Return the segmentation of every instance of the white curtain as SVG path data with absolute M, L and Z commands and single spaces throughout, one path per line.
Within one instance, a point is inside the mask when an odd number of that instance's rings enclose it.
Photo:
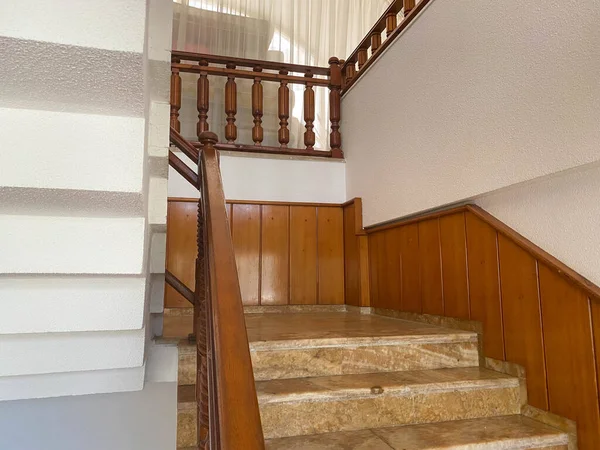
M 327 67 L 329 57 L 336 56 L 343 60 L 350 54 L 391 2 L 391 0 L 174 0 L 173 48 L 186 51 Z M 252 144 L 251 135 L 252 122 L 250 89 L 251 80 L 238 80 L 238 111 L 237 115 L 238 143 Z M 198 76 L 183 74 L 183 93 L 181 114 L 182 132 L 187 137 L 194 137 L 197 118 L 195 84 Z M 263 120 L 265 135 L 263 145 L 278 146 L 277 135 L 279 120 L 277 116 L 277 83 L 263 82 L 265 114 Z M 210 76 L 210 92 L 209 127 L 223 140 L 225 121 L 223 94 L 225 81 L 223 77 Z M 290 113 L 290 147 L 303 148 L 304 123 L 303 118 L 303 85 L 291 85 Z M 316 118 L 315 122 L 316 148 L 328 149 L 329 123 L 328 89 L 315 87 Z

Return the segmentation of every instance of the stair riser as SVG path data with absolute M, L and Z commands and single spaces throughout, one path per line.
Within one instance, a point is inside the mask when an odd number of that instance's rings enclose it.
M 502 387 L 497 388 L 438 391 L 422 393 L 408 393 L 404 395 L 382 395 L 369 397 L 328 400 L 266 403 L 260 406 L 263 428 L 266 438 L 272 438 L 382 427 L 409 424 L 439 422 L 473 418 L 518 414 L 520 410 L 519 387 Z
M 197 412 L 196 408 L 190 408 L 192 409 L 178 410 L 177 421 L 177 448 L 186 447 L 195 447 L 197 439 Z
M 307 348 L 278 350 L 263 350 L 250 352 L 256 380 L 264 380 L 367 373 L 464 367 L 478 366 L 478 351 L 476 342 L 446 343 L 344 347 Z

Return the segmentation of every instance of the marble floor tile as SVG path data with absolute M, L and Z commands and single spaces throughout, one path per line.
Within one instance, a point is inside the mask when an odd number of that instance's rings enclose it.
M 358 430 L 360 431 L 330 433 L 326 434 L 275 439 L 266 441 L 266 450 L 391 450 L 391 447 L 369 430 Z
M 419 450 L 453 448 L 497 449 L 495 450 L 522 448 L 534 449 L 565 445 L 568 437 L 564 433 L 535 421 L 521 416 L 512 416 L 494 417 L 448 422 L 375 429 L 373 431 L 394 449 L 411 450 Z
M 246 314 L 246 325 L 250 342 L 285 340 L 299 340 L 349 338 L 378 338 L 408 336 L 428 336 L 432 335 L 445 336 L 450 335 L 477 336 L 473 333 L 449 329 L 427 324 L 412 322 L 373 315 L 365 315 L 342 312 L 309 312 L 305 313 L 273 314 Z

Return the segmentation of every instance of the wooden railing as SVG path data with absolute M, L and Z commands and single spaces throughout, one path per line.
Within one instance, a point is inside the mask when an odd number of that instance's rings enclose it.
M 202 450 L 264 450 L 264 441 L 251 361 L 234 252 L 226 209 L 217 151 L 215 147 L 217 140 L 216 134 L 209 132 L 200 133 L 200 152 L 171 127 L 170 142 L 198 165 L 198 174 L 193 171 L 173 153 L 169 152 L 169 163 L 199 190 L 196 277 L 195 289 L 193 293 L 194 313 L 194 328 L 198 357 L 196 392 L 198 408 L 198 445 Z M 186 298 L 190 299 L 190 291 L 169 272 L 165 280 Z
M 209 130 L 208 116 L 209 106 L 209 75 L 223 76 L 227 78 L 225 89 L 225 101 L 226 124 L 224 130 L 225 142 L 216 144 L 217 150 L 223 150 L 343 158 L 340 128 L 340 104 L 342 81 L 340 61 L 334 57 L 330 58 L 328 68 L 281 63 L 177 51 L 172 51 L 171 99 L 171 127 L 179 132 L 182 85 L 180 73 L 185 72 L 198 74 L 197 91 L 197 108 L 198 112 L 197 135 Z M 236 123 L 237 105 L 237 78 L 253 79 L 252 92 L 252 112 L 254 125 L 252 129 L 252 143 L 239 143 Z M 262 81 L 279 83 L 277 108 L 279 121 L 278 140 L 279 146 L 263 146 L 264 135 L 262 120 L 264 113 Z M 288 125 L 290 114 L 290 91 L 289 84 L 300 84 L 305 86 L 304 95 L 304 117 L 306 130 L 303 136 L 305 148 L 289 148 L 290 132 Z M 315 87 L 329 88 L 330 132 L 330 151 L 315 149 L 316 136 L 314 131 L 315 111 Z M 193 143 L 196 147 L 201 144 Z
M 346 61 L 342 61 L 342 76 L 343 92 L 350 88 L 364 72 L 401 33 L 431 0 L 394 0 Z M 381 35 L 385 32 L 385 36 Z
M 541 418 L 540 410 L 575 421 L 577 426 L 577 448 L 584 450 L 600 450 L 600 288 L 476 205 L 459 206 L 418 215 L 383 224 L 362 228 L 359 198 L 346 205 L 345 224 L 345 253 L 347 275 L 354 280 L 366 278 L 367 282 L 347 284 L 346 297 L 348 304 L 373 307 L 376 312 L 417 321 L 424 316 L 441 316 L 474 321 L 482 323 L 482 348 L 487 366 L 496 368 L 500 362 L 516 363 L 525 369 L 528 405 L 522 407 L 523 414 Z M 364 255 L 355 241 L 366 236 L 368 249 Z

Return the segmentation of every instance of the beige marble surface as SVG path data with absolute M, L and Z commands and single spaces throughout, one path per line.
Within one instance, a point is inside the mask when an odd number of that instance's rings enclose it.
M 439 339 L 454 340 L 462 338 L 464 340 L 476 340 L 476 333 L 448 329 L 428 324 L 411 322 L 374 315 L 328 312 L 306 312 L 308 313 L 273 314 L 246 314 L 246 323 L 249 340 L 253 348 L 259 348 L 261 342 L 280 341 L 311 341 L 316 345 L 330 343 L 338 343 L 343 344 L 345 339 L 359 339 L 364 338 L 366 342 L 392 342 L 403 338 L 403 342 L 409 342 L 411 339 L 425 341 L 438 338 L 431 342 L 440 342 Z
M 256 380 L 260 380 L 365 373 L 392 371 L 433 369 L 453 367 L 470 367 L 478 365 L 478 354 L 476 342 L 449 342 L 434 344 L 435 343 L 383 345 L 344 345 L 324 347 L 312 347 L 304 348 L 300 346 L 290 349 L 251 350 L 251 356 Z
M 265 436 L 269 438 L 383 427 L 389 426 L 513 414 L 520 411 L 518 380 L 504 375 L 477 368 L 430 371 L 367 374 L 258 382 L 257 387 Z
M 384 450 L 440 450 L 444 449 L 461 450 L 501 450 L 515 449 L 566 450 L 566 436 L 559 431 L 529 419 L 514 415 L 496 417 L 427 424 L 321 434 L 317 435 L 292 437 L 267 440 L 266 450 Z

